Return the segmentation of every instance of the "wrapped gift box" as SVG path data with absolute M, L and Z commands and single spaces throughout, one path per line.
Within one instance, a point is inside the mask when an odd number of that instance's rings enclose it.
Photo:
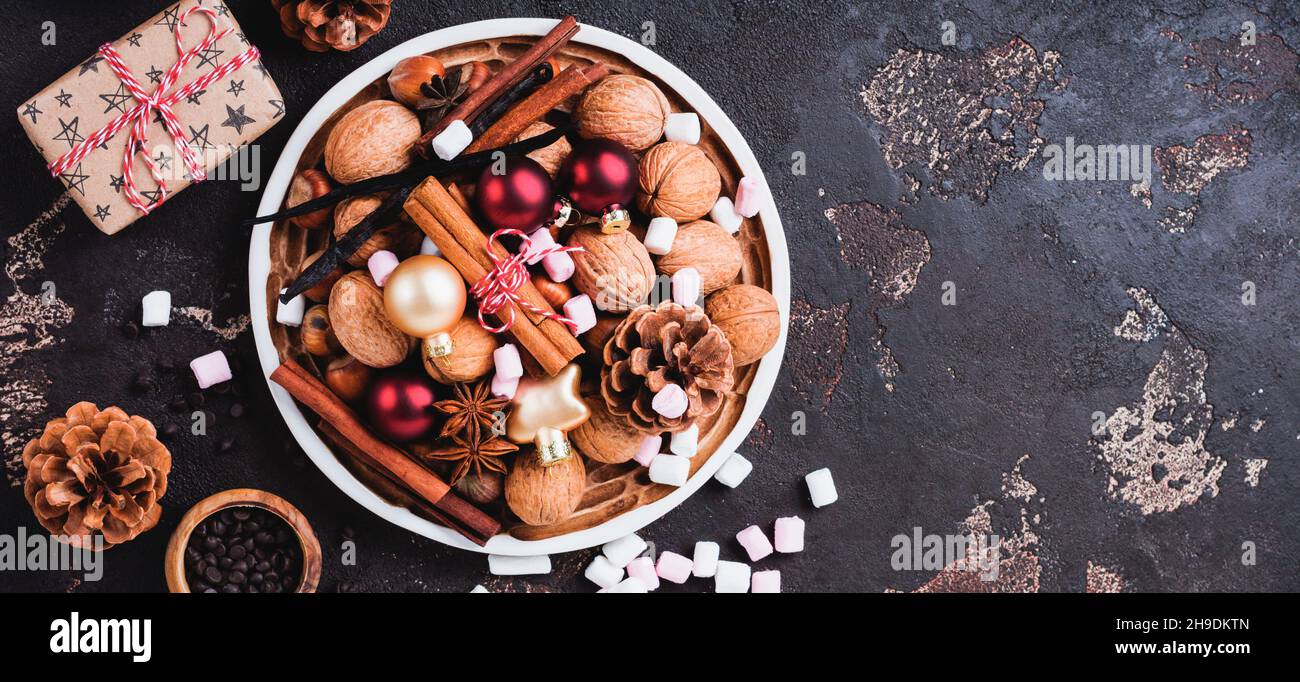
M 254 57 L 234 70 L 177 101 L 172 107 L 182 133 L 200 166 L 210 175 L 240 147 L 254 140 L 284 116 L 283 98 L 260 58 Z M 251 48 L 229 8 L 215 0 L 180 0 L 111 44 L 121 60 L 145 92 L 153 94 L 179 56 L 175 41 L 178 24 L 186 51 L 201 45 L 215 22 L 217 32 L 230 30 L 187 62 L 167 95 L 230 63 Z M 140 104 L 106 60 L 105 54 L 97 52 L 17 107 L 18 116 L 31 141 L 51 165 L 101 129 Z M 130 129 L 128 125 L 57 175 L 96 227 L 109 235 L 117 232 L 144 215 L 126 196 L 123 156 Z M 158 112 L 151 112 L 144 149 L 164 180 L 168 197 L 189 185 L 193 180 Z M 141 154 L 134 156 L 131 175 L 146 204 L 163 196 Z M 190 9 L 198 5 L 211 12 Z

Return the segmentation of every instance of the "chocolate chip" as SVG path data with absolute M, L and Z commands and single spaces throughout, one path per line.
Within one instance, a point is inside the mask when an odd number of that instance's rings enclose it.
M 197 409 L 203 406 L 205 401 L 204 395 L 199 391 L 188 393 L 187 400 L 188 405 L 193 409 Z
M 219 450 L 222 452 L 229 452 L 233 447 L 235 441 L 233 437 L 225 437 L 220 440 L 219 446 Z
M 229 415 L 234 418 L 239 418 L 243 416 L 245 409 L 242 403 L 235 403 L 230 406 L 229 411 Z
M 187 407 L 186 399 L 182 396 L 177 395 L 173 397 L 169 404 L 169 409 L 175 412 L 179 412 L 184 411 Z
M 136 375 L 133 382 L 133 388 L 140 392 L 146 392 L 152 389 L 154 385 L 154 380 L 148 370 L 139 370 Z
M 129 339 L 134 339 L 138 337 L 140 332 L 139 326 L 133 321 L 127 321 L 122 327 L 123 334 Z
M 180 432 L 180 427 L 173 423 L 166 423 L 159 432 L 161 439 L 166 440 L 170 440 L 176 437 Z

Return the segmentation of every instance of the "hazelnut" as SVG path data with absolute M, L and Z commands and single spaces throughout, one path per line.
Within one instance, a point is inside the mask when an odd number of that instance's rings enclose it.
M 344 274 L 337 268 L 313 286 L 303 292 L 308 299 L 318 302 L 324 302 L 328 300 L 330 291 L 334 284 Z M 306 256 L 302 262 L 299 274 L 306 270 L 310 265 L 324 254 L 325 250 L 320 250 Z
M 338 352 L 341 347 L 331 327 L 327 305 L 316 305 L 306 311 L 301 327 L 301 340 L 304 348 L 308 353 L 320 357 L 328 357 Z
M 707 294 L 732 283 L 741 269 L 743 260 L 739 242 L 723 228 L 708 220 L 698 220 L 680 227 L 670 252 L 657 260 L 658 271 L 670 277 L 679 270 L 689 267 L 694 268 L 699 272 L 701 280 L 701 292 Z
M 605 346 L 619 325 L 625 318 L 625 316 L 605 315 L 598 315 L 596 325 L 582 335 L 580 341 L 586 350 L 598 357 L 602 354 Z
M 491 69 L 484 63 L 480 61 L 475 61 L 468 63 L 470 71 L 467 81 L 466 93 L 472 93 L 484 85 L 492 76 Z
M 454 486 L 457 492 L 472 502 L 481 505 L 489 504 L 501 497 L 504 485 L 504 477 L 500 473 L 485 470 L 480 473 L 469 473 Z
M 553 179 L 556 176 L 564 161 L 572 151 L 572 147 L 566 138 L 562 137 L 546 147 L 529 152 L 526 156 L 541 165 Z M 515 140 L 519 141 L 544 134 L 554 129 L 554 127 L 544 122 L 539 121 L 533 123 L 522 132 Z
M 311 200 L 321 197 L 331 191 L 332 185 L 327 174 L 321 170 L 310 168 L 298 173 L 293 179 L 289 188 L 285 207 L 292 208 Z M 291 219 L 292 223 L 303 229 L 319 229 L 328 225 L 331 217 L 332 207 L 325 207 Z
M 374 284 L 368 273 L 353 271 L 342 276 L 334 285 L 330 294 L 329 314 L 331 325 L 340 344 L 348 353 L 367 366 L 378 368 L 395 366 L 405 359 L 414 345 L 414 340 L 403 333 L 390 322 L 386 315 L 383 292 Z
M 607 138 L 622 144 L 634 152 L 645 150 L 658 142 L 663 135 L 668 115 L 671 111 L 668 101 L 660 89 L 649 80 L 633 75 L 618 74 L 608 76 L 587 89 L 574 114 L 581 126 L 580 133 L 584 138 Z
M 363 267 L 371 255 L 380 250 L 391 250 L 401 258 L 413 254 L 419 247 L 422 237 L 421 233 L 411 226 L 398 222 L 379 229 L 372 234 L 346 261 L 354 267 Z M 367 216 L 378 208 L 387 195 L 382 193 L 344 199 L 335 207 L 334 226 L 334 237 L 340 239 Z
M 678 142 L 665 142 L 652 147 L 642 158 L 639 165 L 639 189 L 637 195 L 638 206 L 646 215 L 670 217 L 680 224 L 700 218 L 710 211 L 720 195 L 721 179 L 716 166 L 699 147 Z
M 329 133 L 324 152 L 326 169 L 336 182 L 347 184 L 404 170 L 412 163 L 411 150 L 421 135 L 421 127 L 417 116 L 400 103 L 389 100 L 372 100 L 344 114 Z
M 337 396 L 346 401 L 353 402 L 360 400 L 365 394 L 374 371 L 348 354 L 331 360 L 324 373 L 324 380 L 327 385 Z
M 428 55 L 417 55 L 399 61 L 386 79 L 393 98 L 406 105 L 415 109 L 427 96 L 422 90 L 422 86 L 431 82 L 435 77 L 440 79 L 445 77 L 445 70 L 440 60 Z
M 732 348 L 733 362 L 736 367 L 749 364 L 762 358 L 776 343 L 780 335 L 780 317 L 777 303 L 773 295 L 763 288 L 747 284 L 735 284 L 717 291 L 708 297 L 705 304 L 706 313 L 712 323 L 723 331 Z
M 599 394 L 583 397 L 591 411 L 591 417 L 569 434 L 572 444 L 587 457 L 598 462 L 616 464 L 628 461 L 635 455 L 645 435 L 638 429 L 630 425 L 625 418 L 614 416 L 609 412 L 604 400 Z
M 573 254 L 576 269 L 572 279 L 574 287 L 591 298 L 597 310 L 609 312 L 626 312 L 644 303 L 654 284 L 655 276 L 654 266 L 644 245 L 634 235 L 627 231 L 603 234 L 597 226 L 586 225 L 578 227 L 569 238 L 569 246 L 581 246 L 585 251 Z
M 581 456 L 575 455 L 546 467 L 542 466 L 536 454 L 530 451 L 521 453 L 514 458 L 513 466 L 505 481 L 505 498 L 510 509 L 527 525 L 549 525 L 562 520 L 574 512 L 581 501 L 586 484 L 586 470 Z
M 575 295 L 567 283 L 557 283 L 544 274 L 538 273 L 532 276 L 531 280 L 533 285 L 549 305 L 556 310 L 561 310 L 564 304 Z
M 435 380 L 443 384 L 470 382 L 485 376 L 494 369 L 493 353 L 497 347 L 496 337 L 480 325 L 475 317 L 465 316 L 448 332 L 452 338 L 454 351 L 451 355 L 436 359 L 424 355 L 423 361 L 426 372 Z

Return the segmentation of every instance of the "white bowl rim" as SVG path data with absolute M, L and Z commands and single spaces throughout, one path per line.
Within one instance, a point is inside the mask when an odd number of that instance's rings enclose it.
M 265 292 L 270 269 L 270 223 L 257 224 L 252 233 L 249 258 L 250 313 L 259 360 L 273 398 L 294 437 L 312 462 L 349 497 L 384 519 L 410 531 L 457 548 L 501 555 L 529 556 L 567 552 L 593 547 L 638 531 L 679 505 L 710 479 L 749 434 L 765 406 L 778 375 L 783 356 L 789 318 L 790 282 L 788 253 L 783 229 L 774 202 L 768 201 L 760 212 L 770 256 L 772 291 L 780 309 L 781 329 L 776 346 L 760 361 L 737 424 L 706 463 L 684 485 L 663 498 L 624 513 L 594 527 L 540 540 L 520 540 L 502 532 L 480 547 L 451 530 L 386 501 L 354 477 L 323 442 L 286 390 L 268 378 L 281 361 L 271 339 Z M 545 35 L 557 21 L 543 18 L 513 18 L 478 21 L 440 29 L 408 40 L 362 65 L 325 93 L 303 118 L 286 144 L 268 181 L 257 214 L 267 214 L 279 209 L 297 163 L 309 140 L 332 113 L 367 85 L 388 73 L 400 59 L 474 41 L 514 36 Z M 742 175 L 765 179 L 753 152 L 729 118 L 704 90 L 677 67 L 639 43 L 606 30 L 584 24 L 573 41 L 618 53 L 672 87 L 719 137 L 740 168 Z

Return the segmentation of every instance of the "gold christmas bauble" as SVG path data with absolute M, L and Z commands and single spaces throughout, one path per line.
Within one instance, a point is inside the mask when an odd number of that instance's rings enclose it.
M 458 271 L 444 259 L 430 255 L 417 255 L 404 260 L 390 275 L 384 287 L 385 310 L 390 321 L 406 334 L 424 339 L 446 332 L 457 324 L 465 310 L 467 297 L 464 281 Z

